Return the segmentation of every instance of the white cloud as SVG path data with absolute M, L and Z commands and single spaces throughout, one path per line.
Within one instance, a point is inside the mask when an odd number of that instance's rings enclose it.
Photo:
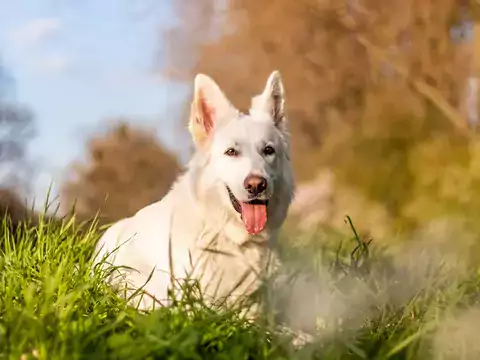
M 70 59 L 64 54 L 59 53 L 57 54 L 51 54 L 45 57 L 38 60 L 37 66 L 42 72 L 55 73 L 61 72 L 66 70 L 71 66 Z
M 19 52 L 22 56 L 22 60 L 27 66 L 32 67 L 37 71 L 44 73 L 57 73 L 62 72 L 70 68 L 71 62 L 69 57 L 61 51 L 53 52 L 49 51 L 49 47 L 45 47 L 46 42 L 57 36 L 62 28 L 62 23 L 60 19 L 56 17 L 45 17 L 33 19 L 13 29 L 10 33 L 10 39 Z
M 61 23 L 60 19 L 53 17 L 47 18 L 38 18 L 31 21 L 15 29 L 11 34 L 11 39 L 18 44 L 22 46 L 32 46 L 39 45 L 55 35 L 61 28 Z

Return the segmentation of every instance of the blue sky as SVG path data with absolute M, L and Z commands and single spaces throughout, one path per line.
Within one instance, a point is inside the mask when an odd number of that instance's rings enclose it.
M 15 98 L 32 109 L 36 117 L 37 136 L 29 149 L 30 155 L 38 165 L 38 172 L 34 191 L 38 201 L 42 201 L 50 182 L 54 180 L 54 191 L 68 165 L 72 160 L 82 157 L 84 142 L 92 132 L 101 129 L 106 119 L 121 115 L 155 128 L 163 142 L 174 150 L 178 149 L 178 126 L 182 101 L 187 93 L 186 85 L 167 82 L 153 68 L 161 63 L 161 31 L 173 25 L 174 18 L 170 0 L 155 1 L 151 0 L 20 0 L 16 1 L 0 0 L 0 57 L 16 79 Z

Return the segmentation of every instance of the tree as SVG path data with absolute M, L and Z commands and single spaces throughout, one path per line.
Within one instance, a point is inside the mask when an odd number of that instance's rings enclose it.
M 35 134 L 34 129 L 34 120 L 32 112 L 26 107 L 20 104 L 16 103 L 13 93 L 13 88 L 15 84 L 13 77 L 8 72 L 0 61 L 0 186 L 4 187 L 25 188 L 29 185 L 31 165 L 26 158 L 26 152 L 28 144 Z
M 433 187 L 425 179 L 445 168 L 456 168 L 470 162 L 472 142 L 476 141 L 467 121 L 465 110 L 466 84 L 473 71 L 474 55 L 467 36 L 456 36 L 471 17 L 467 2 L 455 0 L 262 0 L 229 0 L 225 2 L 179 0 L 175 2 L 179 24 L 164 35 L 168 50 L 164 70 L 167 76 L 178 81 L 191 81 L 195 73 L 202 72 L 209 74 L 218 81 L 235 104 L 242 108 L 247 107 L 250 95 L 261 88 L 261 81 L 273 68 L 281 70 L 286 85 L 288 114 L 291 121 L 293 162 L 298 180 L 310 180 L 323 166 L 332 169 L 337 183 L 353 188 L 369 199 L 385 207 L 390 217 L 410 228 L 439 212 L 421 213 L 416 208 L 418 194 L 429 193 L 428 202 L 433 207 L 439 205 L 435 200 L 444 189 L 439 182 Z M 453 209 L 449 197 L 441 207 L 445 211 Z
M 26 151 L 28 143 L 34 136 L 34 124 L 32 112 L 26 107 L 17 103 L 14 94 L 15 80 L 0 60 L 0 217 L 8 216 L 14 228 L 21 222 L 27 219 L 34 223 L 36 217 L 22 199 L 21 193 L 29 189 L 31 165 L 26 156 Z
M 122 119 L 117 125 L 111 128 L 105 135 L 92 138 L 87 144 L 88 158 L 87 163 L 74 163 L 61 191 L 61 202 L 65 210 L 69 210 L 75 203 L 75 212 L 78 217 L 84 220 L 91 219 L 99 212 L 101 222 L 108 222 L 132 215 L 141 208 L 162 198 L 169 189 L 181 169 L 175 156 L 163 148 L 155 136 L 149 130 L 133 128 Z
M 211 1 L 180 0 L 175 2 L 180 25 L 165 34 L 168 48 L 165 73 L 176 80 L 190 80 L 196 72 L 204 72 L 214 77 L 238 106 L 247 107 L 251 93 L 261 88 L 261 80 L 274 68 L 279 69 L 285 79 L 293 138 L 293 156 L 296 172 L 300 179 L 312 178 L 320 164 L 319 150 L 328 137 L 336 140 L 345 134 L 338 134 L 339 128 L 363 126 L 362 122 L 368 121 L 370 128 L 387 117 L 424 116 L 431 101 L 435 102 L 456 126 L 464 127 L 464 123 L 452 109 L 460 109 L 467 74 L 469 57 L 459 55 L 458 46 L 450 39 L 450 29 L 459 19 L 459 7 L 454 0 L 433 1 L 395 0 L 386 2 L 382 0 L 295 0 L 228 0 L 223 8 Z

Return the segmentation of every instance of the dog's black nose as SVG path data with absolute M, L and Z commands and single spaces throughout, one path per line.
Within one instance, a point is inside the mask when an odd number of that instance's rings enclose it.
M 267 186 L 267 180 L 264 178 L 260 176 L 256 175 L 248 175 L 244 182 L 244 187 L 248 192 L 248 193 L 252 195 L 257 196 L 261 194 L 266 190 Z

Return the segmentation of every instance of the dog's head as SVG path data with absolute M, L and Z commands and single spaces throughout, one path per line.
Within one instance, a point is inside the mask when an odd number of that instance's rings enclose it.
M 293 194 L 293 179 L 289 158 L 289 137 L 285 112 L 284 89 L 279 71 L 274 71 L 269 77 L 263 92 L 252 99 L 251 110 L 247 113 L 242 113 L 235 108 L 214 81 L 206 75 L 200 74 L 196 76 L 189 128 L 198 151 L 206 155 L 210 184 L 214 184 L 223 202 L 228 208 L 230 214 L 243 222 L 248 233 L 257 235 L 264 229 L 268 221 L 276 226 L 283 222 Z

